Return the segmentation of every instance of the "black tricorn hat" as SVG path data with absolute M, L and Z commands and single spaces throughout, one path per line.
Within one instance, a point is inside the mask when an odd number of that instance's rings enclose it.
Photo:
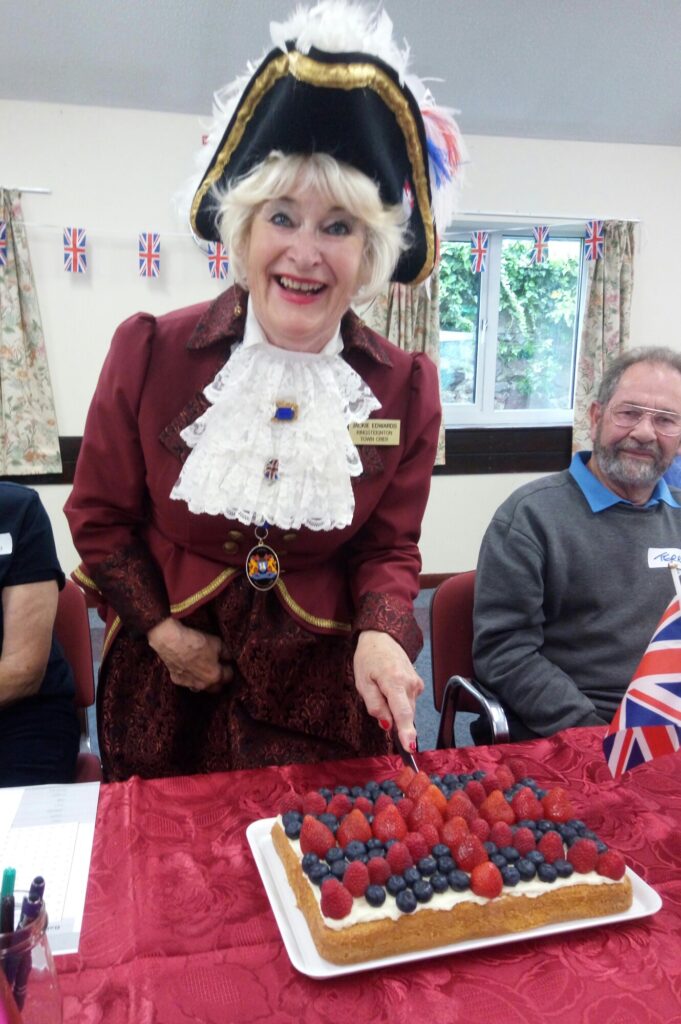
M 432 205 L 430 173 L 435 152 L 436 180 L 452 181 L 458 165 L 458 136 L 453 120 L 430 106 L 438 141 L 428 140 L 421 110 L 412 92 L 391 66 L 378 57 L 362 52 L 328 52 L 311 47 L 303 54 L 292 41 L 286 47 L 272 50 L 262 61 L 242 91 L 232 115 L 196 191 L 189 214 L 193 233 L 208 241 L 219 241 L 218 204 L 214 189 L 222 190 L 248 173 L 274 150 L 293 155 L 324 152 L 364 173 L 378 185 L 381 198 L 386 204 L 402 204 L 408 216 L 409 248 L 400 256 L 392 280 L 415 285 L 430 276 L 436 261 L 436 234 Z

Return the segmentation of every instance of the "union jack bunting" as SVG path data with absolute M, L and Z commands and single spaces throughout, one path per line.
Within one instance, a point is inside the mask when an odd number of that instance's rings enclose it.
M 585 256 L 588 261 L 591 261 L 603 258 L 604 248 L 603 221 L 594 220 L 586 221 L 585 250 Z
M 229 261 L 223 245 L 219 242 L 215 243 L 211 242 L 208 245 L 208 261 L 211 278 L 218 279 L 225 279 L 228 273 Z
M 471 251 L 470 256 L 472 273 L 478 273 L 485 272 L 489 247 L 489 233 L 486 231 L 477 231 L 472 233 L 471 240 Z
M 84 229 L 68 227 L 63 229 L 63 247 L 64 269 L 67 272 L 80 274 L 85 272 L 87 265 L 86 240 L 86 234 Z
M 675 597 L 668 606 L 636 670 L 618 710 L 609 727 L 603 742 L 604 752 L 611 772 L 616 779 L 624 772 L 656 757 L 678 750 L 681 742 L 681 613 L 679 598 Z
M 536 226 L 533 229 L 534 242 L 530 260 L 530 264 L 540 264 L 548 260 L 549 256 L 549 228 L 546 226 Z
M 7 262 L 8 243 L 7 238 L 7 224 L 4 220 L 0 220 L 0 267 L 6 266 Z
M 143 232 L 138 235 L 138 262 L 139 276 L 158 278 L 160 271 L 160 237 L 159 233 Z

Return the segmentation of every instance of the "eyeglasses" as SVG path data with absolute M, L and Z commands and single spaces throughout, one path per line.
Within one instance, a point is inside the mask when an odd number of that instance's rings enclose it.
M 618 426 L 630 430 L 635 428 L 645 416 L 650 416 L 652 426 L 656 433 L 662 436 L 673 437 L 681 436 L 681 415 L 673 413 L 635 405 L 618 405 L 609 409 L 610 419 Z

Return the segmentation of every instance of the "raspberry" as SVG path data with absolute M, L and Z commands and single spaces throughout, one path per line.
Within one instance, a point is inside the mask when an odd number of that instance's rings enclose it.
M 609 850 L 599 856 L 596 865 L 596 870 L 598 874 L 615 880 L 619 880 L 623 877 L 626 867 L 624 859 L 620 854 L 614 851 Z
M 395 839 L 402 840 L 407 833 L 407 825 L 404 819 L 395 805 L 391 803 L 390 806 L 380 811 L 375 815 L 371 826 L 374 837 L 384 842 L 390 839 Z
M 502 789 L 506 790 L 513 786 L 516 780 L 515 776 L 511 769 L 506 764 L 499 764 L 496 769 L 496 775 L 497 779 L 500 784 Z
M 374 803 L 366 797 L 360 796 L 355 799 L 354 808 L 360 811 L 366 815 L 374 813 Z
M 440 812 L 428 798 L 425 796 L 418 800 L 414 809 L 408 817 L 407 822 L 411 831 L 418 831 L 423 823 L 427 822 L 434 825 L 438 829 L 442 827 L 443 823 L 443 818 Z
M 471 834 L 463 838 L 453 850 L 453 855 L 459 868 L 469 872 L 477 865 L 481 864 L 489 860 L 488 855 L 482 843 L 476 836 Z
M 367 865 L 360 860 L 355 860 L 348 865 L 343 876 L 343 884 L 353 897 L 360 897 L 364 895 L 370 882 L 370 877 Z
M 303 820 L 300 836 L 300 844 L 303 854 L 310 852 L 316 853 L 318 857 L 323 858 L 328 850 L 336 845 L 336 840 L 328 827 L 310 815 L 306 815 Z
M 550 830 L 543 835 L 537 847 L 544 857 L 546 863 L 553 864 L 555 860 L 564 858 L 565 854 L 562 838 L 556 831 Z
M 334 877 L 323 882 L 321 889 L 321 911 L 327 917 L 334 919 L 341 919 L 349 914 L 353 905 L 353 896 L 346 887 Z
M 374 804 L 373 812 L 375 815 L 389 806 L 395 806 L 395 803 L 389 795 L 385 793 L 381 793 L 376 800 Z
M 463 791 L 456 791 L 449 799 L 445 813 L 445 820 L 458 816 L 463 818 L 470 823 L 477 815 L 477 811 L 470 799 Z
M 404 794 L 417 773 L 409 766 L 404 766 L 401 771 L 397 776 L 395 781 Z
M 500 821 L 492 824 L 489 837 L 490 841 L 494 842 L 498 847 L 509 846 L 513 845 L 513 833 L 509 825 L 504 822 Z
M 323 796 L 317 791 L 310 791 L 303 796 L 303 810 L 304 814 L 321 814 L 325 812 L 327 807 L 327 803 Z
M 339 846 L 346 847 L 350 841 L 357 840 L 363 842 L 367 842 L 372 836 L 371 827 L 367 819 L 361 811 L 353 809 L 342 821 L 337 830 L 336 836 L 336 840 Z
M 537 821 L 544 817 L 544 811 L 541 803 L 529 787 L 524 787 L 512 798 L 511 805 L 518 820 L 532 820 Z
M 447 799 L 442 791 L 438 787 L 432 784 L 423 792 L 421 799 L 427 799 L 436 807 L 441 814 L 444 814 L 447 804 Z
M 578 873 L 587 873 L 595 869 L 599 857 L 596 845 L 592 840 L 581 838 L 575 841 L 569 849 L 567 855 L 567 859 Z
M 525 826 L 517 829 L 513 835 L 512 845 L 517 849 L 521 856 L 525 856 L 530 851 L 536 849 L 536 844 L 534 836 L 531 830 Z
M 353 806 L 351 798 L 345 794 L 336 794 L 331 799 L 327 807 L 327 812 L 333 814 L 340 820 L 351 811 Z
M 568 795 L 566 791 L 560 787 L 555 787 L 549 791 L 542 800 L 543 809 L 545 817 L 552 821 L 561 822 L 566 822 L 576 816 Z
M 481 782 L 477 780 L 470 780 L 464 788 L 464 791 L 476 807 L 479 807 L 482 803 L 487 795 Z
M 397 802 L 396 806 L 405 821 L 407 821 L 415 806 L 415 802 L 408 798 L 405 797 Z
M 393 874 L 401 874 L 409 867 L 413 866 L 413 860 L 408 848 L 404 843 L 397 841 L 387 850 L 386 859 Z
M 286 793 L 281 799 L 279 806 L 279 813 L 282 815 L 290 811 L 302 812 L 303 808 L 302 798 L 298 794 L 292 793 Z
M 403 840 L 409 851 L 414 862 L 416 862 L 429 854 L 430 850 L 426 841 L 420 832 L 407 832 Z
M 488 795 L 495 790 L 501 790 L 502 788 L 496 775 L 496 773 L 487 773 L 481 781 L 486 794 Z
M 467 822 L 462 817 L 455 817 L 448 820 L 444 825 L 441 831 L 442 841 L 448 845 L 451 851 L 462 840 L 469 835 L 469 830 Z
M 433 824 L 426 822 L 420 826 L 420 833 L 426 841 L 429 850 L 440 841 L 440 836 L 438 828 Z
M 413 800 L 417 801 L 424 791 L 431 785 L 429 776 L 425 772 L 419 771 L 412 779 L 407 788 L 406 795 Z
M 482 818 L 478 817 L 471 822 L 470 827 L 471 833 L 475 835 L 483 842 L 487 841 L 490 836 L 490 824 Z
M 516 821 L 516 816 L 511 806 L 505 799 L 500 790 L 494 790 L 488 796 L 479 809 L 479 814 L 491 825 L 498 821 L 502 821 L 510 825 Z
M 503 880 L 500 871 L 495 865 L 488 861 L 484 863 L 480 863 L 473 867 L 471 874 L 470 885 L 472 890 L 476 895 L 492 899 L 500 895 L 503 888 Z
M 376 885 L 385 885 L 388 879 L 393 872 L 387 860 L 383 858 L 374 857 L 369 860 L 367 866 L 369 875 L 370 883 Z

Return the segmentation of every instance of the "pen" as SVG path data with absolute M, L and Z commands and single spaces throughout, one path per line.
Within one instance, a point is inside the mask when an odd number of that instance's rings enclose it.
M 45 879 L 41 876 L 36 876 L 32 882 L 29 891 L 29 899 L 34 900 L 42 900 L 44 896 L 45 884 Z
M 2 887 L 0 891 L 0 933 L 9 933 L 13 931 L 14 925 L 14 887 L 16 875 L 16 870 L 13 868 L 5 868 L 3 872 L 2 883 Z
M 13 987 L 13 994 L 16 1005 L 20 1012 L 23 1008 L 32 961 L 32 953 L 30 949 L 21 954 L 17 967 Z M 30 925 L 39 915 L 43 907 L 42 900 L 33 900 L 28 896 L 24 896 L 22 903 L 21 915 L 17 927 L 17 931 Z

